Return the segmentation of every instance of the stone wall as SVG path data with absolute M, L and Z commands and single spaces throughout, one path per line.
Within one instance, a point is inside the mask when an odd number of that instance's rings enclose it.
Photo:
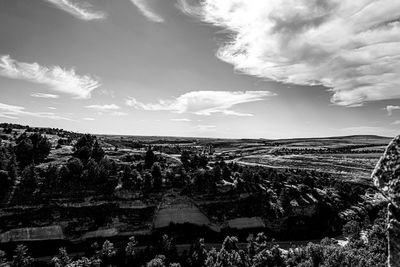
M 377 165 L 372 175 L 375 185 L 388 199 L 390 203 L 388 205 L 388 253 L 389 251 L 388 260 L 388 267 L 400 267 L 400 136 L 398 136 L 391 141 Z

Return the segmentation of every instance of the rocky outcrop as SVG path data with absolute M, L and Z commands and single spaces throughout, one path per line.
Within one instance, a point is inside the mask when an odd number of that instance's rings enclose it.
M 29 227 L 25 228 L 13 229 L 4 233 L 0 234 L 0 243 L 21 242 L 45 241 L 54 240 L 66 240 L 65 236 L 61 227 L 57 225 L 41 227 Z
M 388 266 L 393 267 L 400 266 L 400 136 L 397 136 L 388 146 L 385 151 L 384 154 L 379 161 L 372 175 L 376 187 L 389 199 L 388 212 L 388 241 L 389 245 L 388 252 Z

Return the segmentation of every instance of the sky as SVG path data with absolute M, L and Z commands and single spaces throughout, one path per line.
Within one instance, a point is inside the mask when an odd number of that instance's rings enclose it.
M 363 134 L 394 136 L 400 133 L 400 1 L 380 0 L 143 0 L 0 0 L 0 121 L 42 127 L 53 127 L 82 132 L 105 134 L 239 138 L 275 138 L 314 137 Z

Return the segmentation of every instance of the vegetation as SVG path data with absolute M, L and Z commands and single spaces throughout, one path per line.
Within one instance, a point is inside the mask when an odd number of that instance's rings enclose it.
M 69 257 L 65 248 L 60 248 L 59 254 L 52 259 L 50 266 L 60 267 L 81 266 L 162 266 L 219 267 L 233 267 L 240 266 L 244 267 L 285 266 L 348 266 L 371 267 L 384 266 L 387 255 L 387 245 L 385 234 L 384 218 L 379 217 L 374 223 L 358 228 L 356 232 L 349 232 L 348 241 L 345 245 L 339 245 L 335 240 L 328 238 L 323 239 L 320 243 L 310 243 L 304 246 L 283 249 L 263 233 L 260 233 L 249 241 L 244 249 L 240 248 L 238 238 L 229 235 L 225 238 L 220 249 L 212 248 L 207 248 L 204 239 L 200 239 L 191 246 L 189 250 L 179 254 L 174 243 L 174 240 L 165 235 L 157 242 L 145 248 L 139 246 L 135 237 L 131 237 L 125 248 L 117 249 L 114 244 L 107 240 L 100 246 L 95 242 L 84 257 Z M 8 263 L 4 252 L 0 251 L 0 266 L 8 266 L 12 267 L 23 266 L 31 266 L 34 260 L 28 255 L 26 246 L 20 245 L 16 248 L 12 260 Z M 363 237 L 359 234 L 362 229 Z
M 170 267 L 277 266 L 383 266 L 387 253 L 383 211 L 386 203 L 370 183 L 348 178 L 340 173 L 314 169 L 308 161 L 301 162 L 308 168 L 274 168 L 246 163 L 242 153 L 253 153 L 255 148 L 248 140 L 242 140 L 238 151 L 226 158 L 224 152 L 214 156 L 213 149 L 219 150 L 223 147 L 238 148 L 232 141 L 210 140 L 167 140 L 96 136 L 69 132 L 59 129 L 42 129 L 4 123 L 0 148 L 0 203 L 5 210 L 0 215 L 0 239 L 11 233 L 13 229 L 62 225 L 63 245 L 54 241 L 60 248 L 58 255 L 53 257 L 48 266 L 166 266 Z M 43 262 L 29 257 L 27 247 L 11 243 L 4 246 L 0 243 L 0 259 L 0 266 L 42 266 Z M 359 149 L 373 150 L 383 141 L 327 148 L 327 155 L 334 152 L 358 154 Z M 277 146 L 268 153 L 258 146 L 267 157 L 279 157 L 298 151 L 287 147 L 289 141 L 280 141 L 280 144 L 262 143 L 261 146 Z M 280 246 L 280 242 L 310 240 L 320 240 L 308 244 L 296 243 L 295 247 Z M 30 251 L 32 256 L 50 256 L 33 244 Z M 298 154 L 312 156 L 316 149 L 302 148 Z M 346 244 L 338 244 L 336 239 L 324 238 L 345 235 Z M 162 227 L 156 228 L 157 216 L 162 217 Z M 64 244 L 72 253 L 68 254 Z M 187 212 L 184 216 L 179 211 Z

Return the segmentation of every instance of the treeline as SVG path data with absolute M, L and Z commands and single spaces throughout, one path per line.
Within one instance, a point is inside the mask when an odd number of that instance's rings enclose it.
M 376 153 L 380 153 L 384 150 L 380 149 L 371 149 L 374 147 L 380 146 L 382 145 L 369 144 L 364 145 L 352 145 L 340 147 L 330 148 L 332 147 L 322 148 L 294 148 L 280 147 L 273 150 L 272 153 L 274 155 L 278 155 L 299 154 L 353 154 Z M 370 149 L 362 149 L 364 148 L 372 148 Z M 361 149 L 363 150 L 356 150 Z
M 51 144 L 46 137 L 36 133 L 29 135 L 28 136 L 25 132 L 16 138 L 15 145 L 0 146 L 0 186 L 1 184 L 0 193 L 0 198 L 4 198 L 11 187 L 16 181 L 19 176 L 21 178 L 20 187 L 32 188 L 37 181 L 37 175 L 35 169 L 35 165 L 42 163 L 46 159 L 50 152 L 51 148 Z
M 5 253 L 0 250 L 0 267 L 20 267 L 43 266 L 66 267 L 93 267 L 136 266 L 159 267 L 261 267 L 327 266 L 377 267 L 385 266 L 387 254 L 387 245 L 384 213 L 382 212 L 380 217 L 371 224 L 362 224 L 354 221 L 347 223 L 343 229 L 343 233 L 347 238 L 347 244 L 340 245 L 333 239 L 325 238 L 319 243 L 310 243 L 306 246 L 294 247 L 285 250 L 281 248 L 262 232 L 249 240 L 245 249 L 239 245 L 238 238 L 229 235 L 225 238 L 220 249 L 207 247 L 203 238 L 191 245 L 189 250 L 178 252 L 174 239 L 164 235 L 152 244 L 146 247 L 141 247 L 133 236 L 129 239 L 125 246 L 118 248 L 108 240 L 101 244 L 96 242 L 84 252 L 84 256 L 69 256 L 65 248 L 59 248 L 59 254 L 53 257 L 50 263 L 39 262 L 30 257 L 26 246 L 22 245 L 17 246 L 12 257 L 7 258 Z
M 59 128 L 39 127 L 31 127 L 28 125 L 24 125 L 9 123 L 0 123 L 0 128 L 3 128 L 3 132 L 8 134 L 12 133 L 13 128 L 14 129 L 23 130 L 26 132 L 44 134 L 53 135 L 57 135 L 61 137 L 65 137 L 67 136 L 72 138 L 76 138 L 83 135 L 81 133 L 77 133 L 75 132 L 69 131 Z

